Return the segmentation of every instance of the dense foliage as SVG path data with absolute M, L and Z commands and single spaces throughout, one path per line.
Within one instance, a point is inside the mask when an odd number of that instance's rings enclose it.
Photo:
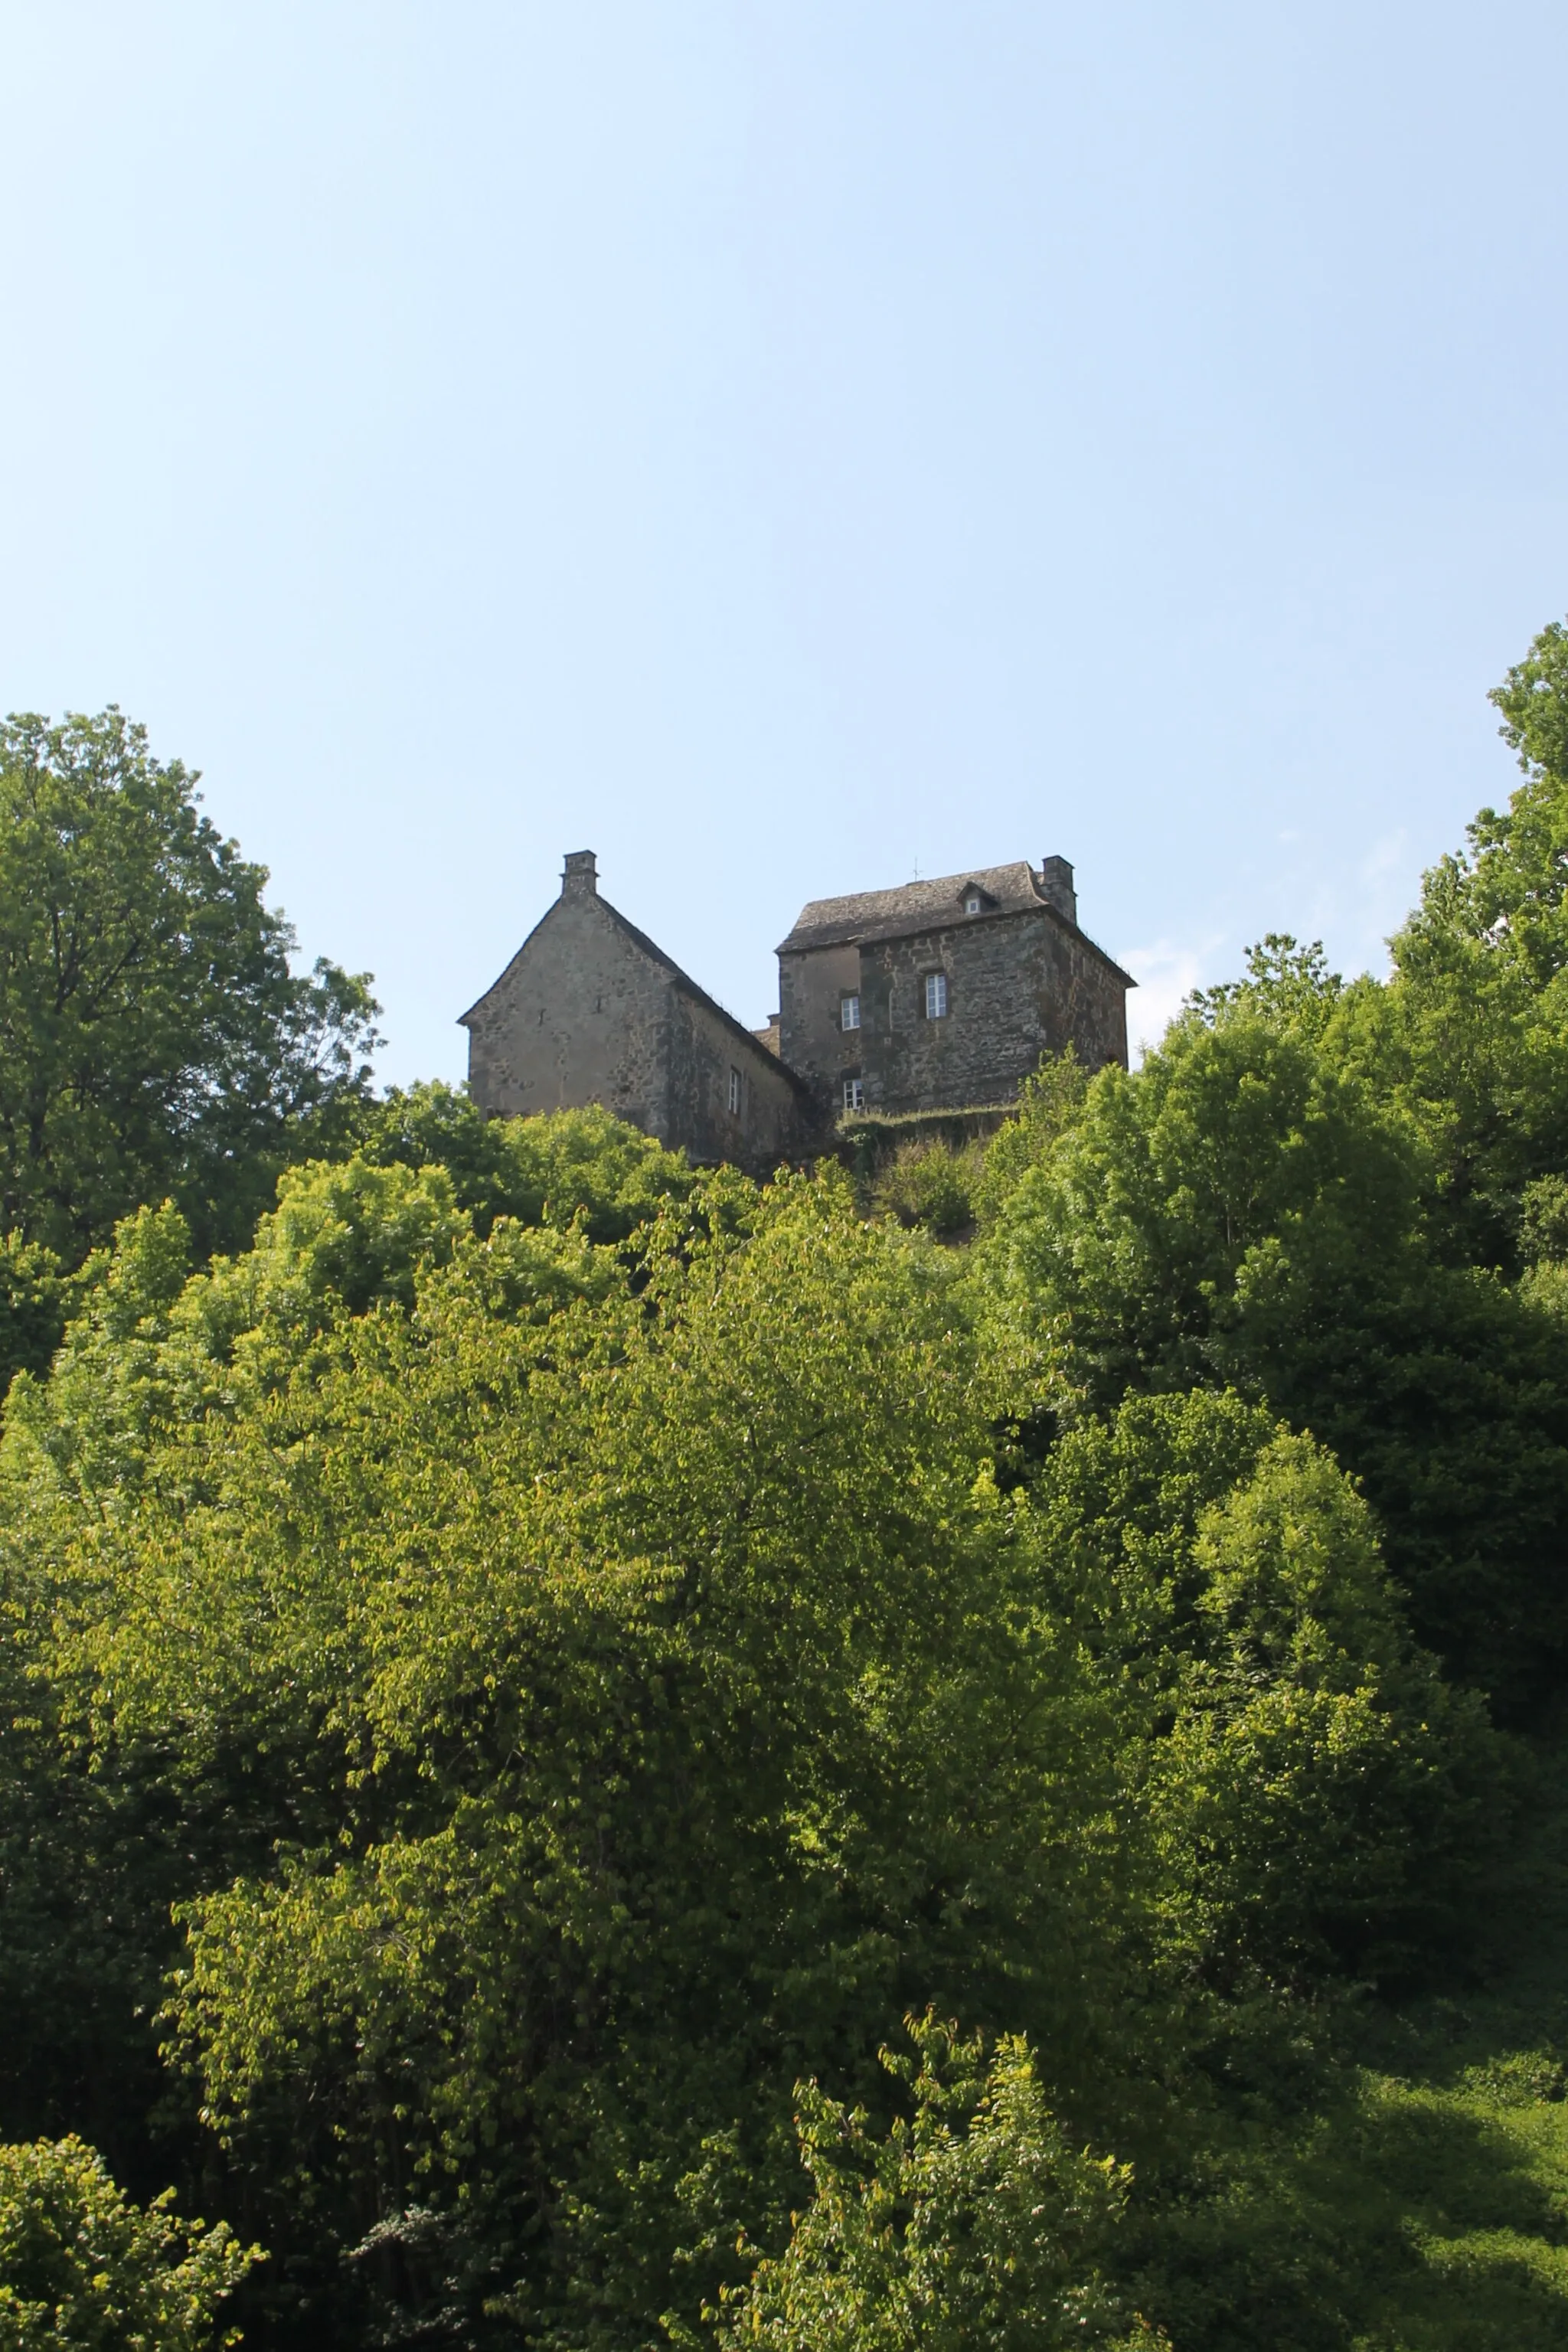
M 247 862 L 198 811 L 191 772 L 152 757 L 144 732 L 113 710 L 54 725 L 27 715 L 0 723 L 0 1373 L 47 1360 L 72 1293 L 62 1278 L 138 1203 L 174 1194 L 207 1248 L 245 1243 L 282 1166 L 342 1132 L 343 1117 L 366 1098 L 374 1010 L 365 983 L 323 961 L 305 978 L 289 971 L 289 928 L 262 903 L 265 869 Z
M 72 2137 L 60 2142 L 0 2147 L 0 2345 L 7 2352 L 199 2352 L 212 2342 L 217 2311 L 258 2256 L 238 2246 L 226 2225 L 182 2224 L 171 2211 L 173 2194 L 166 2191 L 143 2210 L 126 2198 L 93 2151 Z
M 0 2050 L 0 2291 L 77 2343 L 64 2222 L 27 2273 L 5 2214 L 81 2212 L 107 2310 L 203 2263 L 176 2347 L 234 2320 L 253 2347 L 533 2347 L 544 2352 L 1134 2347 L 1149 2352 L 1545 2352 L 1566 2322 L 1568 1811 L 1560 1744 L 1568 1658 L 1568 1143 L 1553 1125 L 1566 665 L 1551 631 L 1500 693 L 1525 782 L 1428 883 L 1385 982 L 1341 983 L 1314 950 L 1267 939 L 1237 981 L 1195 998 L 1137 1075 L 1050 1065 L 985 1149 L 915 1141 L 877 1171 L 700 1171 L 597 1109 L 489 1124 L 450 1088 L 332 1095 L 256 1143 L 270 1205 L 241 1232 L 213 1218 L 195 1129 L 123 1166 L 122 1215 L 68 1276 L 58 1234 L 16 1217 L 5 1259 L 20 1358 L 0 1433 L 0 1998 L 19 2025 Z M 236 2233 L 174 2242 L 166 2180 Z
M 803 2086 L 796 2128 L 814 2193 L 782 2256 L 763 2256 L 744 2291 L 731 2298 L 729 2341 L 787 2352 L 967 2352 L 1109 2344 L 1158 2352 L 1163 2340 L 1139 2321 L 1130 2335 L 1093 2263 L 1125 2204 L 1128 2169 L 1072 2148 L 1047 2107 L 1026 2042 L 1004 2038 L 987 2066 L 980 2042 L 963 2043 L 931 2019 L 909 2021 L 920 2063 L 883 2053 L 884 2063 L 908 2084 L 913 2113 L 878 2141 L 868 2136 L 864 2110 L 850 2112 L 812 2084 Z

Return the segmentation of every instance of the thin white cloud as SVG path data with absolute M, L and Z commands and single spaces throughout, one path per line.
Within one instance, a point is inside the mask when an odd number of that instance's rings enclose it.
M 1160 939 L 1147 946 L 1123 950 L 1118 959 L 1140 984 L 1129 1000 L 1130 1059 L 1136 1068 L 1145 1052 L 1158 1045 L 1166 1027 L 1192 990 L 1203 983 L 1211 957 L 1222 942 L 1218 934 L 1196 945 Z

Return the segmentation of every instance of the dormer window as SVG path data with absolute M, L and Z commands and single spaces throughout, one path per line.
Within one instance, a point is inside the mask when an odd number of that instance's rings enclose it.
M 965 915 L 977 915 L 982 911 L 983 904 L 981 894 L 976 890 L 971 890 L 965 897 L 963 904 Z

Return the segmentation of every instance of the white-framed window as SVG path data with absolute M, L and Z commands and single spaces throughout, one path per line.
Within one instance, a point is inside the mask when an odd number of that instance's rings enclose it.
M 981 912 L 983 902 L 979 892 L 972 891 L 966 897 L 964 902 L 964 910 L 967 915 L 975 915 Z
M 931 1019 L 945 1017 L 948 1012 L 948 990 L 946 974 L 940 972 L 926 974 L 924 982 L 924 1002 L 925 1018 Z
M 858 1030 L 861 1025 L 860 998 L 858 992 L 847 992 L 840 997 L 840 1025 L 844 1032 Z
M 741 1071 L 731 1066 L 729 1076 L 728 1097 L 728 1107 L 731 1115 L 739 1115 L 742 1106 L 742 1079 Z
M 864 1108 L 864 1085 L 860 1076 L 845 1076 L 842 1083 L 842 1097 L 844 1109 L 847 1111 L 858 1111 Z

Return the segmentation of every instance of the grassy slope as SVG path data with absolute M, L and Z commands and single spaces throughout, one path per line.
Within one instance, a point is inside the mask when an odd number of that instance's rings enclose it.
M 1224 2101 L 1232 2122 L 1192 2168 L 1187 2196 L 1152 2221 L 1133 2292 L 1142 2307 L 1169 2328 L 1176 2352 L 1565 2352 L 1568 2328 L 1568 1748 L 1540 1790 L 1533 1846 L 1491 1928 L 1489 1962 L 1464 1999 L 1433 1999 L 1394 2011 L 1371 2006 L 1334 2031 L 1335 2052 L 1304 2052 L 1303 2097 L 1292 2121 L 1258 2103 L 1249 2124 L 1245 2098 Z

